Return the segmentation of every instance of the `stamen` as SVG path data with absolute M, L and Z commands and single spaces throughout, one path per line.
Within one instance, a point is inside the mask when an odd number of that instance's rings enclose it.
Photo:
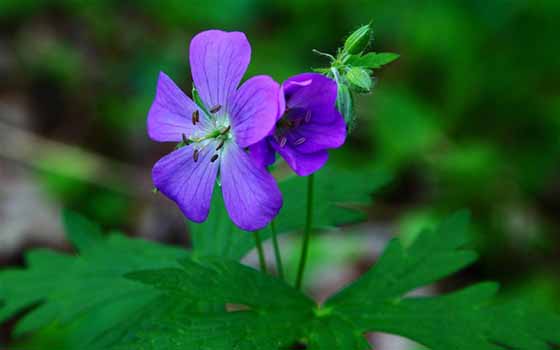
M 189 144 L 189 140 L 188 139 L 184 133 L 182 133 L 182 140 L 185 145 L 188 145 Z
M 210 113 L 214 114 L 221 110 L 222 106 L 221 105 L 217 105 L 215 106 L 210 109 Z
M 216 146 L 216 151 L 220 150 L 224 145 L 224 140 L 221 140 L 217 147 Z
M 192 124 L 195 125 L 196 125 L 197 122 L 199 122 L 199 112 L 200 111 L 196 110 L 192 113 Z
M 231 127 L 231 125 L 228 125 L 226 128 L 221 131 L 220 130 L 220 135 L 223 135 L 230 131 Z
M 199 157 L 199 150 L 197 149 L 195 149 L 193 154 L 193 158 L 194 162 L 197 162 Z
M 310 121 L 311 117 L 311 111 L 308 110 L 306 113 L 305 117 L 304 119 L 307 124 Z
M 282 148 L 286 145 L 287 141 L 287 138 L 284 136 L 283 135 L 280 141 L 280 147 Z
M 218 158 L 219 157 L 218 154 L 214 154 L 211 159 L 211 162 L 215 162 Z
M 306 140 L 305 137 L 302 137 L 298 139 L 294 142 L 294 145 L 297 145 L 295 146 L 303 144 Z

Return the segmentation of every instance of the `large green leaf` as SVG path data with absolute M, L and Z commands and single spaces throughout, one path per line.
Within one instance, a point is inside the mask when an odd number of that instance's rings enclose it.
M 437 230 L 423 232 L 409 246 L 398 239 L 392 240 L 381 258 L 372 269 L 355 282 L 328 300 L 324 309 L 350 322 L 358 332 L 378 331 L 401 335 L 435 350 L 455 349 L 460 350 L 496 350 L 503 349 L 538 350 L 553 349 L 552 344 L 560 344 L 560 317 L 545 313 L 533 312 L 528 305 L 493 305 L 492 300 L 497 290 L 497 284 L 483 283 L 446 295 L 434 297 L 402 297 L 416 288 L 436 281 L 460 269 L 474 261 L 476 255 L 462 248 L 467 241 L 466 229 L 469 216 L 465 213 L 459 213 L 446 220 Z
M 17 325 L 15 333 L 20 336 L 54 324 L 72 329 L 72 341 L 85 347 L 87 343 L 129 317 L 159 295 L 152 290 L 122 277 L 125 273 L 138 269 L 177 266 L 176 260 L 187 256 L 186 251 L 120 235 L 112 235 L 105 239 L 101 238 L 96 226 L 76 214 L 66 214 L 65 219 L 71 241 L 86 249 L 77 256 L 65 255 L 43 250 L 33 251 L 26 256 L 27 268 L 0 271 L 0 317 L 0 321 L 5 320 L 25 308 L 36 305 Z
M 363 336 L 366 332 L 385 332 L 403 336 L 435 350 L 550 350 L 560 343 L 560 316 L 538 311 L 528 303 L 498 304 L 493 299 L 498 287 L 492 283 L 479 284 L 442 296 L 410 297 L 408 292 L 454 273 L 474 260 L 475 254 L 462 248 L 467 242 L 468 214 L 459 213 L 446 220 L 438 229 L 424 232 L 408 240 L 394 239 L 371 270 L 320 306 L 297 290 L 281 281 L 232 260 L 188 254 L 184 251 L 114 235 L 105 240 L 85 238 L 80 242 L 93 242 L 80 257 L 73 257 L 41 251 L 29 255 L 27 270 L 11 270 L 0 273 L 1 318 L 5 319 L 26 307 L 37 305 L 18 325 L 17 334 L 34 334 L 39 341 L 22 343 L 21 349 L 40 349 L 49 343 L 49 348 L 69 350 L 153 350 L 290 349 L 302 344 L 312 350 L 350 349 L 363 350 L 370 348 Z M 51 333 L 51 339 L 41 336 Z

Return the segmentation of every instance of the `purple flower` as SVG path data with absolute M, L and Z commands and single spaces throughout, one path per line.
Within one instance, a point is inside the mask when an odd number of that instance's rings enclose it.
M 261 166 L 256 166 L 245 150 L 268 135 L 273 128 L 279 112 L 280 85 L 267 76 L 255 76 L 238 87 L 250 61 L 251 47 L 244 33 L 211 30 L 200 33 L 193 38 L 190 45 L 190 63 L 194 84 L 204 106 L 199 106 L 184 94 L 166 74 L 160 72 L 155 99 L 148 114 L 147 126 L 149 135 L 153 140 L 161 142 L 182 142 L 186 145 L 159 160 L 153 168 L 152 175 L 155 187 L 169 198 L 175 201 L 188 219 L 200 223 L 207 218 L 214 186 L 219 176 L 221 184 L 225 206 L 233 222 L 242 229 L 251 231 L 263 228 L 276 216 L 282 205 L 282 197 L 274 178 Z
M 267 166 L 274 162 L 274 151 L 278 152 L 291 168 L 300 176 L 307 176 L 321 168 L 326 162 L 328 158 L 328 149 L 340 147 L 345 142 L 346 134 L 346 126 L 343 118 L 336 109 L 337 87 L 334 81 L 322 75 L 313 73 L 304 73 L 290 78 L 284 82 L 282 87 L 284 99 L 280 104 L 282 117 L 277 121 L 275 130 L 266 139 L 251 147 L 251 154 L 256 164 Z

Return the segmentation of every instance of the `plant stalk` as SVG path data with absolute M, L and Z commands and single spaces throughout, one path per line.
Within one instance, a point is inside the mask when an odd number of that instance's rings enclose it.
M 284 280 L 284 273 L 282 259 L 281 255 L 277 236 L 277 232 L 275 224 L 275 221 L 273 220 L 270 225 L 270 227 L 272 234 L 272 239 L 274 250 L 275 256 L 276 266 L 278 277 L 282 280 Z
M 260 236 L 260 232 L 258 230 L 253 232 L 254 234 L 255 242 L 257 249 L 259 260 L 260 270 L 265 273 L 267 272 L 266 262 L 265 255 Z
M 310 240 L 313 222 L 312 223 L 313 213 L 313 202 L 314 182 L 314 178 L 313 174 L 308 176 L 307 193 L 307 206 L 306 221 L 304 230 L 304 234 L 299 264 L 296 281 L 295 285 L 297 289 L 301 289 L 308 253 Z

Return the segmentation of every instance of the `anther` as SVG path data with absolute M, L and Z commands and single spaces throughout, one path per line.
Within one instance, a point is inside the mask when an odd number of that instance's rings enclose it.
M 184 133 L 182 133 L 182 140 L 185 145 L 188 145 L 189 143 L 189 141 Z
M 306 113 L 305 117 L 304 119 L 307 124 L 310 121 L 311 117 L 311 111 L 308 110 Z
M 199 112 L 200 111 L 196 110 L 192 113 L 192 124 L 195 125 L 196 125 L 197 122 L 199 122 Z
M 287 142 L 287 138 L 284 136 L 283 136 L 280 141 L 280 147 L 283 148 L 286 144 Z
M 306 140 L 305 137 L 302 137 L 298 139 L 294 142 L 294 145 L 297 145 L 295 146 L 303 144 Z
M 221 140 L 217 147 L 216 146 L 216 151 L 220 150 L 224 145 L 224 140 Z
M 197 162 L 199 157 L 199 150 L 197 149 L 195 149 L 193 154 L 193 158 L 194 162 Z
M 210 113 L 214 114 L 221 110 L 222 106 L 221 105 L 217 105 L 215 106 L 210 109 Z
M 218 158 L 219 157 L 218 154 L 214 154 L 211 159 L 211 162 L 215 162 Z
M 223 135 L 230 131 L 231 127 L 231 125 L 228 125 L 227 127 L 223 129 L 220 133 L 220 135 Z

